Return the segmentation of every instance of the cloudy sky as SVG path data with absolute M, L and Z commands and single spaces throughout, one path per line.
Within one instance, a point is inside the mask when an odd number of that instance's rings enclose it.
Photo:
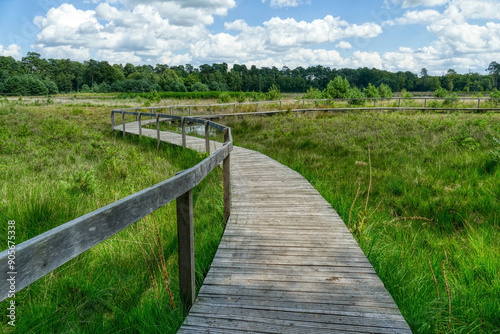
M 263 66 L 289 67 L 322 65 L 337 68 L 373 67 L 393 71 L 408 70 L 418 74 L 423 66 L 432 74 L 442 74 L 452 68 L 461 73 L 472 71 L 484 74 L 491 60 L 500 62 L 500 0 L 229 0 L 0 0 L 0 55 L 10 56 L 19 59 L 30 51 L 38 52 L 45 58 L 68 58 L 79 61 L 91 59 L 106 60 L 111 63 L 158 64 L 176 65 L 189 63 L 195 66 L 221 62 Z

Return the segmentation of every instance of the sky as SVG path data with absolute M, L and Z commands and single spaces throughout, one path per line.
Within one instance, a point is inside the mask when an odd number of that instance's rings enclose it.
M 500 0 L 228 0 L 0 0 L 0 55 L 21 59 L 29 52 L 38 52 L 43 58 L 68 59 L 82 61 L 91 59 L 107 61 L 112 64 L 141 64 L 195 65 L 218 63 L 256 65 L 260 67 L 304 67 L 320 65 L 333 68 L 353 68 L 366 67 L 392 71 L 410 71 L 417 74 L 425 67 L 430 74 L 441 75 L 452 69 L 460 73 L 475 72 L 485 74 L 485 70 L 492 61 L 500 62 Z

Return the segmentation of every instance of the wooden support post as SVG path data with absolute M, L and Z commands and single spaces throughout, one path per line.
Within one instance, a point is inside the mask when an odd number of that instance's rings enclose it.
M 424 108 L 428 107 L 427 106 L 427 98 L 425 98 L 424 101 Z
M 376 98 L 374 98 L 373 104 L 373 108 L 375 108 L 376 104 Z
M 209 114 L 212 115 L 212 105 L 210 105 L 209 108 Z
M 303 109 L 305 109 L 305 100 L 303 98 Z
M 399 98 L 398 101 L 398 107 L 401 107 L 401 98 Z
M 236 103 L 234 103 L 233 108 L 233 113 L 236 113 Z
M 453 103 L 454 101 L 452 97 L 451 102 L 450 109 L 453 109 Z
M 328 110 L 329 101 L 330 100 L 326 99 L 326 107 Z
M 229 218 L 231 211 L 231 195 L 230 174 L 231 176 L 230 169 L 230 154 L 223 161 L 223 191 L 224 213 L 224 218 L 226 222 Z M 226 144 L 229 140 L 229 129 L 225 127 L 224 132 L 224 141 Z
M 280 110 L 282 107 L 282 101 L 280 99 Z
M 122 111 L 122 127 L 123 137 L 125 137 L 125 132 L 126 128 L 125 123 L 125 111 Z
M 115 114 L 113 110 L 111 113 L 111 114 L 112 131 L 115 131 Z
M 477 107 L 479 110 L 480 106 L 480 101 L 481 101 L 479 97 L 478 99 L 478 103 Z
M 170 109 L 170 115 L 173 115 L 173 107 L 172 106 L 168 109 Z
M 193 205 L 192 190 L 189 191 L 178 197 L 176 201 L 177 217 L 178 243 L 179 278 L 180 298 L 186 315 L 194 302 L 195 298 L 195 269 L 193 219 Z
M 259 110 L 259 104 L 257 101 L 256 106 L 256 112 L 260 111 Z
M 138 120 L 139 133 L 139 137 L 143 136 L 142 135 L 142 125 L 141 123 L 142 113 L 139 112 L 137 116 Z
M 208 120 L 204 122 L 205 128 L 205 136 L 206 150 L 207 154 L 211 155 L 210 154 L 210 139 L 209 126 L 209 122 Z
M 352 101 L 353 100 L 349 99 L 349 108 L 352 108 Z
M 161 140 L 160 133 L 159 115 L 160 114 L 156 114 L 156 120 L 157 136 L 157 149 L 161 148 L 160 147 Z
M 186 148 L 186 133 L 185 128 L 186 122 L 185 117 L 183 117 L 181 118 L 181 122 L 182 140 L 182 147 L 185 148 Z
M 191 106 L 188 107 L 188 113 L 190 117 L 191 115 Z

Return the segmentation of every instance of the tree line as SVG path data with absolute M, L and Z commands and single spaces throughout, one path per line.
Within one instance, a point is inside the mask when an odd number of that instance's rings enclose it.
M 492 61 L 484 74 L 475 73 L 459 74 L 452 69 L 439 76 L 431 76 L 424 67 L 418 75 L 409 71 L 391 72 L 367 67 L 355 69 L 336 69 L 319 65 L 306 68 L 300 67 L 294 68 L 258 67 L 235 64 L 230 70 L 227 63 L 201 65 L 197 67 L 190 65 L 169 66 L 164 64 L 151 65 L 115 64 L 111 65 L 106 61 L 91 60 L 80 62 L 64 59 L 44 59 L 36 52 L 30 52 L 19 61 L 11 57 L 0 56 L 0 94 L 11 95 L 42 95 L 77 92 L 127 92 L 136 93 L 156 91 L 177 92 L 229 91 L 238 92 L 266 92 L 275 86 L 282 92 L 326 91 L 329 83 L 338 77 L 345 79 L 351 88 L 362 91 L 373 90 L 372 86 L 397 92 L 402 91 L 435 91 L 440 88 L 457 92 L 473 92 L 490 91 L 497 88 L 500 75 L 500 64 Z

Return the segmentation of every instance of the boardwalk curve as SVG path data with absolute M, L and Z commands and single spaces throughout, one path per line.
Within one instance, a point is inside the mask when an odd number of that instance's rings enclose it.
M 337 213 L 309 182 L 296 172 L 261 153 L 234 146 L 231 158 L 232 209 L 223 237 L 208 274 L 192 308 L 178 333 L 412 333 L 402 315 L 366 257 Z M 160 140 L 178 145 L 182 143 L 181 135 L 162 131 Z M 186 146 L 203 152 L 206 143 L 203 139 L 188 137 Z M 126 125 L 126 133 L 139 134 L 138 122 L 133 122 Z M 156 130 L 142 128 L 142 135 L 157 138 Z M 221 144 L 212 142 L 212 146 L 219 148 Z M 120 124 L 115 130 L 123 130 Z

